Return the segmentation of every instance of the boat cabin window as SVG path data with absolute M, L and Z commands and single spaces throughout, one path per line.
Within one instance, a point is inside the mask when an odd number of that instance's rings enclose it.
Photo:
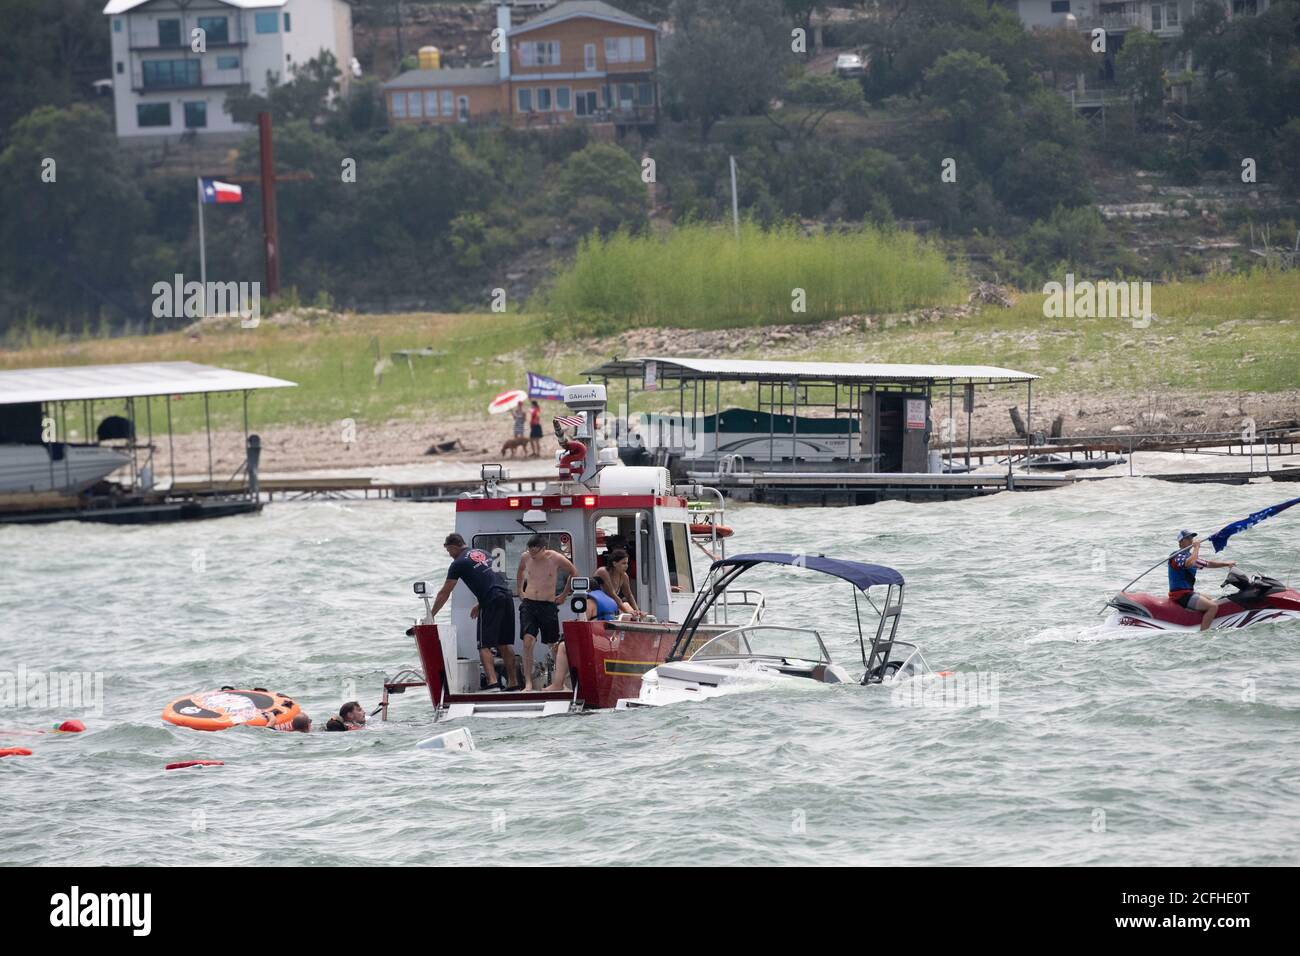
M 595 568 L 605 566 L 604 556 L 610 548 L 609 543 L 611 538 L 617 537 L 621 539 L 629 553 L 629 574 L 635 580 L 637 567 L 636 514 L 602 515 L 596 519 L 596 555 Z
M 689 529 L 685 522 L 665 522 L 663 526 L 663 538 L 669 576 L 670 587 L 673 591 L 684 592 L 694 592 L 693 573 L 691 559 Z
M 512 594 L 517 597 L 516 586 L 516 574 L 520 561 L 527 549 L 527 542 L 534 536 L 534 532 L 522 531 L 515 533 L 488 533 L 473 535 L 472 547 L 486 551 L 493 556 L 494 567 L 507 578 Z M 540 535 L 546 539 L 546 548 L 560 552 L 572 562 L 573 559 L 571 534 L 563 532 L 544 533 Z M 557 576 L 557 592 L 562 591 L 567 576 L 562 571 Z

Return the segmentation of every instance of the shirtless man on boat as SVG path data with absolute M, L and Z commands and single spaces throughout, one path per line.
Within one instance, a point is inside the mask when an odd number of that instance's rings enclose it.
M 533 657 L 535 644 L 539 635 L 543 644 L 553 648 L 558 655 L 561 632 L 558 614 L 559 607 L 571 592 L 569 580 L 578 573 L 576 566 L 560 552 L 546 548 L 546 540 L 540 535 L 535 535 L 528 541 L 527 548 L 518 565 L 516 585 L 520 600 L 520 631 L 523 637 L 524 655 L 525 691 L 533 691 Z M 556 591 L 560 573 L 565 573 L 565 583 L 562 589 Z M 562 680 L 562 675 L 557 667 L 557 676 Z

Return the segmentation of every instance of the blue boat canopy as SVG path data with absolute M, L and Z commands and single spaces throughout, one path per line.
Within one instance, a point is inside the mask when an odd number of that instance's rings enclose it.
M 864 591 L 873 586 L 904 585 L 904 579 L 898 571 L 885 566 L 830 558 L 820 555 L 767 552 L 734 555 L 715 562 L 711 567 L 742 566 L 750 567 L 766 563 L 802 567 L 846 580 Z

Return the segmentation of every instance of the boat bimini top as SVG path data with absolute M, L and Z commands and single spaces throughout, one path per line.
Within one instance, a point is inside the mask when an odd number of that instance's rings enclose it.
M 903 603 L 904 579 L 898 571 L 886 566 L 832 558 L 823 555 L 770 552 L 756 552 L 731 556 L 714 562 L 678 632 L 667 662 L 682 660 L 691 646 L 698 628 L 719 601 L 725 606 L 727 590 L 742 574 L 759 565 L 787 566 L 837 577 L 852 584 L 860 650 L 864 671 L 861 684 L 879 683 L 893 676 L 919 654 L 914 645 L 895 641 Z M 863 630 L 858 593 L 863 595 L 880 616 L 869 647 Z M 886 587 L 883 607 L 876 609 L 868 593 L 871 587 Z

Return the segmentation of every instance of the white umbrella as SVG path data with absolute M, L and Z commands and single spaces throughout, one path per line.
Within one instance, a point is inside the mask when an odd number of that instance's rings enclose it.
M 528 399 L 527 392 L 516 389 L 504 392 L 496 396 L 488 406 L 489 414 L 497 414 L 509 411 Z

